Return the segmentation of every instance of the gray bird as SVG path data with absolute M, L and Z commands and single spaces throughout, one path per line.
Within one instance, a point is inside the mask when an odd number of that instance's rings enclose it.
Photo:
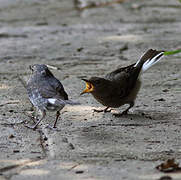
M 164 53 L 164 51 L 160 51 L 149 49 L 137 62 L 133 64 L 126 67 L 120 68 L 108 74 L 104 77 L 103 78 L 97 77 L 92 77 L 89 79 L 83 79 L 86 83 L 86 88 L 81 94 L 81 95 L 85 93 L 91 93 L 96 100 L 100 103 L 107 107 L 103 110 L 94 110 L 97 112 L 111 112 L 107 109 L 112 108 L 117 108 L 125 104 L 129 104 L 129 107 L 124 111 L 120 114 L 113 114 L 118 117 L 121 115 L 126 114 L 134 105 L 135 100 L 138 93 L 140 89 L 141 85 L 140 75 L 148 69 L 159 61 L 163 57 Z
M 40 112 L 42 116 L 41 117 L 36 123 L 34 126 L 25 126 L 32 129 L 35 129 L 45 116 L 46 115 L 46 111 L 56 111 L 56 119 L 54 123 L 53 128 L 56 128 L 56 124 L 58 119 L 60 115 L 60 110 L 63 109 L 66 104 L 70 104 L 73 105 L 80 104 L 69 100 L 68 101 L 68 96 L 64 89 L 64 88 L 60 81 L 56 78 L 54 76 L 47 66 L 43 64 L 34 64 L 36 65 L 31 65 L 30 68 L 32 70 L 32 74 L 27 84 L 27 90 L 29 98 L 34 107 Z

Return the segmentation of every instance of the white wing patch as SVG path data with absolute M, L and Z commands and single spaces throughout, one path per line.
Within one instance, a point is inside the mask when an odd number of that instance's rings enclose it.
M 50 104 L 55 104 L 55 103 L 57 100 L 53 98 L 49 98 L 48 101 Z
M 70 100 L 66 100 L 51 98 L 49 98 L 48 101 L 50 104 L 60 106 L 68 104 L 73 105 L 81 105 L 79 104 L 81 103 Z

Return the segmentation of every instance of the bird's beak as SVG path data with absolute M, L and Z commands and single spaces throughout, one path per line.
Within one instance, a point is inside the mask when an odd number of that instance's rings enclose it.
M 29 65 L 29 68 L 32 72 L 33 70 L 32 65 Z
M 86 93 L 90 93 L 94 90 L 94 86 L 93 85 L 90 81 L 86 79 L 81 79 L 86 82 L 86 87 L 80 95 L 82 95 Z

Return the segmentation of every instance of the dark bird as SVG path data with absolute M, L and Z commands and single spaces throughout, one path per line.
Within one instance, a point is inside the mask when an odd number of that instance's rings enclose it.
M 32 129 L 35 129 L 45 116 L 47 110 L 50 111 L 56 111 L 56 119 L 54 123 L 53 128 L 56 128 L 56 124 L 58 119 L 60 115 L 60 110 L 63 109 L 66 104 L 72 104 L 70 105 L 80 104 L 69 100 L 68 101 L 68 96 L 64 89 L 64 88 L 60 81 L 56 78 L 54 76 L 47 66 L 43 64 L 34 64 L 36 65 L 31 65 L 30 68 L 32 70 L 32 74 L 26 86 L 29 98 L 34 107 L 41 113 L 41 117 L 36 123 L 34 126 L 25 126 Z
M 107 109 L 112 108 L 118 108 L 123 105 L 125 104 L 129 104 L 129 107 L 124 111 L 120 114 L 115 114 L 115 116 L 119 117 L 120 115 L 127 114 L 130 108 L 132 108 L 134 105 L 135 100 L 138 93 L 140 89 L 141 85 L 140 75 L 148 69 L 159 61 L 163 57 L 164 53 L 164 51 L 160 51 L 149 49 L 137 62 L 126 67 L 123 67 L 116 70 L 108 74 L 103 78 L 97 77 L 92 77 L 89 79 L 81 79 L 86 82 L 86 86 L 85 90 L 81 93 L 81 95 L 85 93 L 91 93 L 96 100 L 100 103 L 107 107 L 103 110 L 94 110 L 97 112 L 111 112 Z

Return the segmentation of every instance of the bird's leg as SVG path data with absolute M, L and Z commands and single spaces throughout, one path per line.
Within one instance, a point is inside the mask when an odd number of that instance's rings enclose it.
M 47 125 L 47 128 L 50 128 L 51 130 L 60 131 L 60 130 L 56 128 L 57 121 L 60 115 L 60 111 L 57 111 L 56 115 L 56 119 L 54 123 L 53 127 L 49 125 Z
M 31 129 L 35 130 L 39 124 L 44 118 L 46 115 L 46 113 L 44 109 L 42 112 L 41 110 L 42 115 L 41 119 L 38 120 L 34 126 L 29 126 L 25 125 L 26 127 Z
M 107 113 L 105 112 L 111 112 L 111 109 L 109 110 L 108 111 L 109 107 L 105 107 L 107 108 L 101 110 L 95 109 L 93 109 L 93 111 L 98 113 L 101 112 Z
M 56 119 L 54 123 L 53 128 L 56 128 L 57 121 L 60 115 L 60 112 L 58 110 L 56 114 Z
M 126 110 L 121 113 L 116 114 L 112 114 L 116 117 L 120 117 L 124 115 L 127 115 L 129 110 L 130 109 L 134 106 L 134 102 L 130 102 L 129 105 L 129 106 Z

